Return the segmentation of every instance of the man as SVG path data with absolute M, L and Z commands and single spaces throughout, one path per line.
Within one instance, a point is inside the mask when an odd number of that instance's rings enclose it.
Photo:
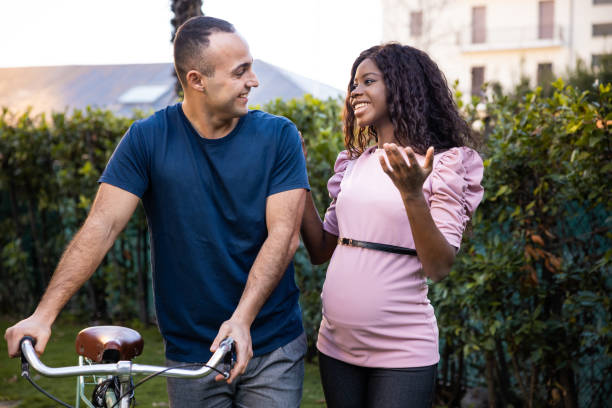
M 303 374 L 303 357 L 306 347 L 291 260 L 298 245 L 299 228 L 308 181 L 298 131 L 290 121 L 258 111 L 247 111 L 247 97 L 251 88 L 258 86 L 248 45 L 229 22 L 209 17 L 194 17 L 178 28 L 174 44 L 175 67 L 184 91 L 184 102 L 167 108 L 133 124 L 117 147 L 100 180 L 100 187 L 87 219 L 63 255 L 46 292 L 33 315 L 6 330 L 9 356 L 17 357 L 19 340 L 26 334 L 37 338 L 36 351 L 42 354 L 51 333 L 51 325 L 66 302 L 93 273 L 141 200 L 145 209 L 151 236 L 153 275 L 158 323 L 165 341 L 168 364 L 206 361 L 224 338 L 231 336 L 236 342 L 236 363 L 228 380 L 221 383 L 221 376 L 192 380 L 168 379 L 168 389 L 171 406 L 298 407 L 301 397 Z

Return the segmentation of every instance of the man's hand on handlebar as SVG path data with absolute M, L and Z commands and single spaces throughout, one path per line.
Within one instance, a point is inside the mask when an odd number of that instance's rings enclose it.
M 6 330 L 4 338 L 7 341 L 9 357 L 13 358 L 21 356 L 20 343 L 21 339 L 25 336 L 30 336 L 36 340 L 35 350 L 38 355 L 42 355 L 44 351 L 51 334 L 51 328 L 49 322 L 40 321 L 33 315 L 19 322 Z
M 243 374 L 246 370 L 247 365 L 253 355 L 251 338 L 250 333 L 250 326 L 230 319 L 226 321 L 222 324 L 216 337 L 211 346 L 210 351 L 215 352 L 222 340 L 232 336 L 236 353 L 236 363 L 230 372 L 230 376 L 227 380 L 228 384 L 235 380 L 239 375 Z M 224 380 L 223 376 L 219 374 L 215 378 L 216 381 Z

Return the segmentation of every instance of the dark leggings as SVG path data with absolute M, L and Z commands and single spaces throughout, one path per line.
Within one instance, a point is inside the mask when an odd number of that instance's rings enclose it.
M 424 367 L 392 369 L 362 367 L 353 365 L 334 359 L 319 352 L 319 366 L 326 403 L 328 408 L 372 408 L 376 407 L 393 408 L 405 407 L 416 408 L 432 407 L 435 388 L 436 370 L 438 364 Z

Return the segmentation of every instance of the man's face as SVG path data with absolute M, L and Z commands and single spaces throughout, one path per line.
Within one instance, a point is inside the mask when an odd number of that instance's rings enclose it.
M 251 88 L 259 85 L 258 80 L 252 69 L 253 60 L 246 42 L 238 33 L 217 32 L 210 35 L 210 45 L 204 52 L 209 64 L 214 67 L 214 74 L 210 77 L 205 77 L 205 104 L 208 111 L 215 114 L 232 118 L 245 115 L 248 110 L 248 94 Z

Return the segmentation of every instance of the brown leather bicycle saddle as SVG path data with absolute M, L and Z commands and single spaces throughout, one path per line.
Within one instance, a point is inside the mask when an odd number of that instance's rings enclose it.
M 76 353 L 98 363 L 105 362 L 113 362 L 129 360 L 142 353 L 144 342 L 140 334 L 136 331 L 132 329 L 118 326 L 93 326 L 80 331 L 76 339 Z

